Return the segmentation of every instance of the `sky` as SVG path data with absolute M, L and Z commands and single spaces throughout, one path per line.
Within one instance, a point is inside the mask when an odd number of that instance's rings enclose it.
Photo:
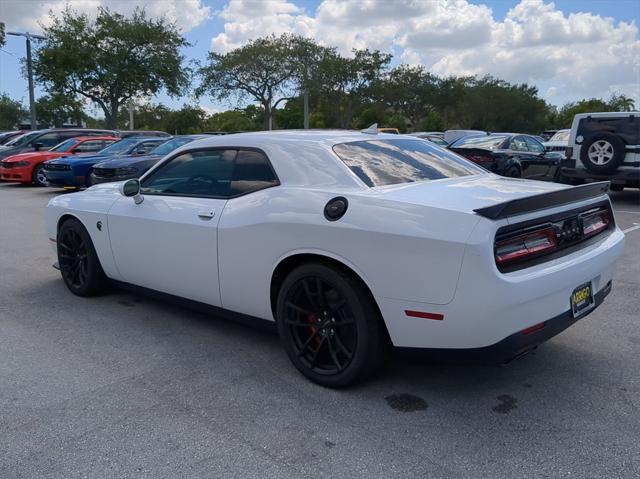
M 333 46 L 347 56 L 353 48 L 377 49 L 394 54 L 394 63 L 422 64 L 437 75 L 490 74 L 513 83 L 527 83 L 538 88 L 540 96 L 550 103 L 560 106 L 567 102 L 591 97 L 608 98 L 613 94 L 622 94 L 632 97 L 640 108 L 640 0 L 399 0 L 0 0 L 0 21 L 5 22 L 8 30 L 39 32 L 41 24 L 49 21 L 48 12 L 59 12 L 68 4 L 78 11 L 94 14 L 101 5 L 126 14 L 141 5 L 152 15 L 165 15 L 175 22 L 192 45 L 183 52 L 188 59 L 204 61 L 209 51 L 227 52 L 249 40 L 273 33 L 290 32 L 313 38 L 323 45 Z M 21 73 L 20 60 L 25 54 L 24 38 L 7 36 L 7 43 L 0 51 L 0 91 L 28 103 L 27 82 Z M 238 106 L 234 101 L 220 103 L 207 98 L 196 100 L 188 96 L 175 99 L 162 93 L 150 100 L 177 108 L 184 103 L 198 104 L 210 113 Z M 36 98 L 44 92 L 37 87 Z

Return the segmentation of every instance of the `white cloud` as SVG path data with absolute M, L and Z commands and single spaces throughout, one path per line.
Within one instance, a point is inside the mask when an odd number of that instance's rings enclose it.
M 308 12 L 291 0 L 230 0 L 219 15 L 224 21 L 224 30 L 212 39 L 212 50 L 226 52 L 252 39 L 273 33 L 278 34 L 289 32 L 312 37 L 322 44 L 336 46 L 343 53 L 348 54 L 352 48 L 370 47 L 388 52 L 399 51 L 399 61 L 424 64 L 437 74 L 444 75 L 490 74 L 511 82 L 526 82 L 540 87 L 541 94 L 555 104 L 584 97 L 607 97 L 612 93 L 623 93 L 634 97 L 640 104 L 640 42 L 635 22 L 617 22 L 612 19 L 589 13 L 564 13 L 551 2 L 546 3 L 542 0 L 523 0 L 510 10 L 503 21 L 496 20 L 488 6 L 463 0 L 424 1 L 416 0 L 358 0 L 323 0 L 314 12 Z
M 43 1 L 21 0 L 0 0 L 0 19 L 6 23 L 8 29 L 22 29 L 34 32 L 41 31 L 40 24 L 47 24 L 51 21 L 48 14 L 50 10 L 57 15 L 64 10 L 67 5 L 79 12 L 95 15 L 98 6 L 104 6 L 123 14 L 131 14 L 136 7 L 144 8 L 151 17 L 164 16 L 176 23 L 183 32 L 191 30 L 211 17 L 211 8 L 203 4 L 203 0 L 139 0 L 135 1 L 115 0 L 47 0 Z

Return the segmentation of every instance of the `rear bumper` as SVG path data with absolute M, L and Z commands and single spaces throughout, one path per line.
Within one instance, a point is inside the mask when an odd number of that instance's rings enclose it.
M 441 360 L 447 362 L 473 362 L 501 364 L 508 362 L 531 351 L 541 344 L 557 335 L 583 318 L 587 316 L 602 304 L 607 295 L 611 292 L 613 282 L 609 281 L 594 297 L 595 306 L 581 316 L 573 317 L 571 310 L 567 311 L 538 324 L 533 330 L 529 331 L 524 330 L 513 334 L 494 344 L 486 347 L 461 349 L 422 348 L 399 348 L 402 352 L 416 353 L 427 356 L 431 359 Z
M 611 173 L 605 174 L 597 174 L 583 168 L 567 167 L 561 167 L 560 174 L 566 178 L 584 180 L 609 181 L 613 184 L 618 184 L 628 186 L 640 186 L 640 168 L 629 168 L 619 169 Z

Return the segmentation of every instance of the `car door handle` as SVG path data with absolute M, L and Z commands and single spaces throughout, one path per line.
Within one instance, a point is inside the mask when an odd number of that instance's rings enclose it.
M 206 211 L 199 211 L 197 214 L 199 218 L 204 219 L 210 219 L 214 217 L 215 215 L 215 211 L 213 210 L 210 210 Z

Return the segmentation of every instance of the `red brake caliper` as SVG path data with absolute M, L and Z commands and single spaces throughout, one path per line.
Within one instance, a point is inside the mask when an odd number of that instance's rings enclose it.
M 311 314 L 312 315 L 308 315 L 308 320 L 311 326 L 310 327 L 310 334 L 312 335 L 316 333 L 317 329 L 316 325 L 317 321 L 317 317 L 315 315 Z M 321 338 L 319 334 L 315 336 L 314 340 L 317 346 L 321 343 Z

